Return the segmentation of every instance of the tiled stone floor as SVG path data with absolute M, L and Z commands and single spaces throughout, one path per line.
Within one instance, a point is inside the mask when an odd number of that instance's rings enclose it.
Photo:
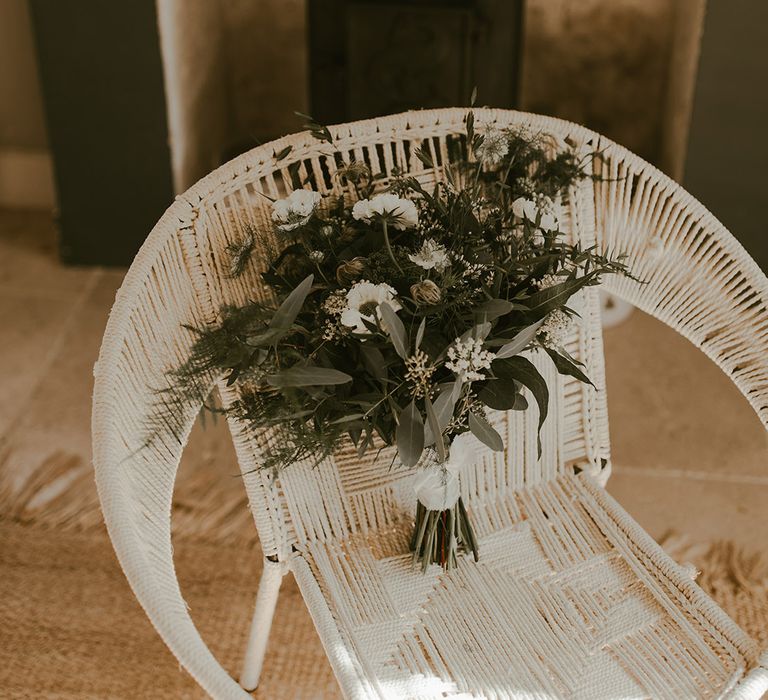
M 700 541 L 727 538 L 768 555 L 768 438 L 750 407 L 717 367 L 685 340 L 646 315 L 636 311 L 626 323 L 605 333 L 614 472 L 608 488 L 655 538 L 672 528 Z M 47 213 L 0 212 L 0 468 L 22 477 L 25 472 L 46 460 L 77 460 L 85 466 L 90 463 L 89 421 L 92 372 L 106 318 L 124 271 L 93 268 L 65 268 L 56 262 L 54 226 Z M 187 468 L 213 465 L 235 474 L 234 456 L 221 427 L 204 432 L 198 429 L 192 438 L 198 447 L 186 453 Z

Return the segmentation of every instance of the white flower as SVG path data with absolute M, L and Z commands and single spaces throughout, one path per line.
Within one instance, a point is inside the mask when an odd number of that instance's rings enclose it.
M 318 263 L 322 262 L 325 256 L 323 252 L 319 250 L 313 250 L 309 252 L 308 256 L 313 262 Z
M 562 310 L 556 309 L 547 315 L 537 334 L 537 338 L 544 346 L 554 349 L 561 347 L 565 342 L 574 325 L 574 319 Z
M 318 192 L 300 189 L 294 191 L 286 198 L 278 200 L 273 204 L 272 218 L 279 230 L 288 232 L 306 224 L 314 212 L 322 197 Z
M 444 366 L 456 374 L 463 383 L 482 380 L 486 377 L 479 371 L 490 368 L 492 362 L 495 357 L 494 353 L 482 349 L 483 340 L 470 337 L 463 340 L 458 337 L 449 348 L 447 353 L 448 359 Z
M 450 265 L 450 260 L 446 248 L 429 237 L 423 243 L 420 249 L 414 254 L 408 256 L 412 262 L 426 270 L 435 268 L 439 273 Z
M 554 230 L 559 223 L 554 211 L 554 204 L 550 198 L 545 196 L 540 196 L 536 201 L 521 197 L 515 200 L 512 204 L 512 210 L 515 216 L 520 219 L 525 219 L 535 225 L 537 216 L 540 216 L 539 228 L 546 231 Z
M 365 334 L 370 332 L 366 327 L 363 320 L 373 323 L 377 320 L 381 321 L 379 306 L 385 302 L 389 304 L 395 312 L 402 308 L 396 297 L 396 290 L 385 283 L 376 284 L 366 281 L 362 281 L 354 284 L 346 294 L 346 307 L 340 318 L 342 324 L 351 328 L 354 333 Z
M 562 283 L 566 281 L 565 278 L 556 274 L 546 274 L 536 283 L 538 288 L 541 290 L 550 288 Z
M 338 316 L 347 308 L 346 292 L 342 290 L 338 290 L 331 293 L 325 300 L 322 305 L 323 310 L 329 315 Z
M 508 142 L 504 132 L 489 125 L 482 131 L 483 141 L 476 149 L 476 154 L 480 160 L 491 166 L 499 165 L 508 152 Z
M 415 204 L 410 200 L 398 197 L 391 193 L 384 193 L 375 196 L 371 199 L 359 200 L 353 207 L 352 214 L 354 219 L 369 222 L 373 219 L 384 219 L 396 229 L 403 230 L 416 227 L 418 223 L 418 211 Z
M 451 508 L 458 500 L 460 493 L 460 487 L 459 478 L 461 470 L 475 458 L 475 450 L 476 444 L 470 433 L 463 433 L 454 438 L 450 446 L 448 459 L 442 463 L 432 460 L 421 469 L 415 477 L 414 488 L 418 500 L 429 510 L 445 510 Z
M 540 226 L 543 230 L 548 231 L 556 229 L 559 223 L 556 213 L 554 201 L 549 197 L 545 195 L 538 195 L 537 200 L 538 209 L 541 214 L 541 219 Z

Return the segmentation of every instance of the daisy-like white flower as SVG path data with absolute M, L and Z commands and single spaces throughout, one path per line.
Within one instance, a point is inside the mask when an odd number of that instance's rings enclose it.
M 322 198 L 320 193 L 310 190 L 301 189 L 293 191 L 287 198 L 277 200 L 273 205 L 272 218 L 279 230 L 286 232 L 292 231 L 308 222 Z
M 476 155 L 482 162 L 492 166 L 500 164 L 503 159 L 507 154 L 509 148 L 507 138 L 503 131 L 489 125 L 482 131 L 483 141 L 476 149 Z
M 538 215 L 540 219 L 539 225 L 542 230 L 547 231 L 554 230 L 558 224 L 558 220 L 555 214 L 554 208 L 554 204 L 550 198 L 545 196 L 541 196 L 534 200 L 521 197 L 515 200 L 512 204 L 512 211 L 517 218 L 527 220 L 534 225 Z
M 365 334 L 371 332 L 365 327 L 364 320 L 372 323 L 381 322 L 380 311 L 380 304 L 387 302 L 395 312 L 403 307 L 396 299 L 396 290 L 386 283 L 374 284 L 367 281 L 362 281 L 354 284 L 346 294 L 346 308 L 341 314 L 340 319 L 342 324 L 352 329 L 352 333 Z
M 384 220 L 395 229 L 402 230 L 416 227 L 418 223 L 418 211 L 416 205 L 410 200 L 399 197 L 391 193 L 376 194 L 373 198 L 357 201 L 353 207 L 352 214 L 354 219 L 369 222 L 373 220 Z
M 414 254 L 408 256 L 411 261 L 420 267 L 426 270 L 434 269 L 440 272 L 450 265 L 450 260 L 447 249 L 433 239 L 427 238 L 423 243 L 420 249 Z
M 483 349 L 483 340 L 470 337 L 462 340 L 458 337 L 449 348 L 447 354 L 448 359 L 445 364 L 446 368 L 454 372 L 463 383 L 482 380 L 486 378 L 481 370 L 490 368 L 492 362 L 495 357 L 494 353 Z
M 566 340 L 574 325 L 574 319 L 562 310 L 556 309 L 547 315 L 537 334 L 537 338 L 544 346 L 554 349 L 561 347 Z

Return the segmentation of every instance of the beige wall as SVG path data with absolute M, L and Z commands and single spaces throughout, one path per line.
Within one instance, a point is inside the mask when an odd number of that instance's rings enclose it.
M 45 148 L 47 143 L 31 26 L 26 0 L 0 0 L 0 148 L 37 149 Z
M 525 25 L 526 37 L 522 83 L 522 106 L 525 110 L 553 115 L 583 124 L 600 132 L 654 162 L 660 161 L 673 21 L 673 0 L 527 0 Z
M 0 0 L 0 206 L 51 208 L 55 202 L 51 161 L 47 148 L 47 139 L 31 24 L 26 0 Z

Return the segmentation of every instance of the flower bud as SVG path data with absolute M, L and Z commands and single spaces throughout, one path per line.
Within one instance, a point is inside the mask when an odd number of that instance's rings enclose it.
M 411 297 L 418 305 L 433 305 L 438 303 L 441 298 L 441 291 L 437 284 L 430 280 L 425 280 L 415 284 L 410 287 Z
M 356 257 L 342 263 L 337 267 L 336 274 L 336 278 L 339 284 L 344 285 L 349 284 L 358 278 L 362 273 L 365 267 L 365 257 Z

